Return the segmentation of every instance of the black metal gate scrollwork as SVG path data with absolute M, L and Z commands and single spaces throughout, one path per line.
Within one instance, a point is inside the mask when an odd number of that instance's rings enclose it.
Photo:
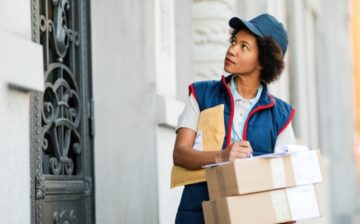
M 31 99 L 31 169 L 32 179 L 31 188 L 32 196 L 32 223 L 42 223 L 67 224 L 84 223 L 89 224 L 94 223 L 93 163 L 93 138 L 94 134 L 93 125 L 93 102 L 91 92 L 90 46 L 89 1 L 67 0 L 32 0 L 32 8 L 33 40 L 43 46 L 44 60 L 44 74 L 45 88 L 44 92 L 33 92 Z

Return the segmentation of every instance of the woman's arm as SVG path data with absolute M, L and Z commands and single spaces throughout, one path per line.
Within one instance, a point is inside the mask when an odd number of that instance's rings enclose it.
M 188 169 L 193 170 L 201 169 L 202 166 L 209 164 L 227 161 L 232 161 L 237 158 L 245 158 L 249 157 L 252 153 L 252 149 L 249 142 L 245 141 L 239 142 L 232 144 L 227 148 L 223 150 L 205 151 L 200 151 L 193 149 L 194 142 L 196 133 L 192 130 L 188 128 L 180 128 L 178 130 L 173 153 L 173 160 L 175 165 Z
M 206 152 L 195 150 L 193 148 L 193 144 L 195 139 L 196 133 L 192 130 L 188 128 L 180 128 L 177 133 L 173 154 L 173 160 L 175 165 L 185 168 L 193 170 L 200 169 L 202 166 L 213 163 L 220 162 L 220 151 L 206 151 Z

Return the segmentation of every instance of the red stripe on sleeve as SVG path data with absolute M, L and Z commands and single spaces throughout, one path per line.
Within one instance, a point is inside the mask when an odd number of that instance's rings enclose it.
M 194 97 L 197 102 L 198 102 L 198 99 L 196 94 L 195 89 L 192 83 L 190 86 L 189 84 L 189 97 L 191 93 L 192 94 L 193 94 Z
M 281 129 L 278 134 L 278 136 L 285 130 L 292 120 L 294 116 L 295 112 L 295 108 L 293 108 L 291 112 L 290 116 L 288 120 L 285 124 Z

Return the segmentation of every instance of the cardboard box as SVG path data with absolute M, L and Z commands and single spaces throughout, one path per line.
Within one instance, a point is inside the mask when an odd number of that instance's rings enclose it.
M 244 195 L 220 198 L 212 201 L 205 201 L 202 203 L 205 221 L 206 224 L 237 224 L 241 223 L 248 224 L 270 224 L 301 220 L 320 217 L 320 212 L 318 204 L 317 195 L 313 185 L 305 185 L 302 186 L 290 188 Z
M 323 180 L 321 169 L 321 159 L 319 150 L 312 150 L 305 152 L 299 153 L 277 158 L 260 158 L 256 157 L 247 159 L 240 159 L 224 164 L 206 169 L 206 176 L 210 200 L 213 200 L 222 197 L 240 195 L 290 187 L 318 183 L 322 182 Z

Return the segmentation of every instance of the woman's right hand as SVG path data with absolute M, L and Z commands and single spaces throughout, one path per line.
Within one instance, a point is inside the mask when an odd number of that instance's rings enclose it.
M 196 133 L 192 130 L 188 128 L 180 128 L 177 133 L 173 154 L 173 160 L 175 165 L 191 170 L 197 170 L 202 168 L 202 166 L 210 164 L 228 161 L 232 161 L 238 158 L 246 158 L 250 157 L 253 151 L 249 142 L 248 141 L 244 141 L 233 143 L 230 146 L 223 150 L 206 151 L 202 151 L 194 150 L 193 147 L 194 142 Z
M 236 159 L 247 158 L 251 157 L 251 156 L 253 153 L 252 146 L 251 148 L 250 142 L 246 141 L 239 141 L 241 142 L 237 142 L 230 144 L 230 146 L 220 152 L 220 157 L 218 162 L 232 161 Z

